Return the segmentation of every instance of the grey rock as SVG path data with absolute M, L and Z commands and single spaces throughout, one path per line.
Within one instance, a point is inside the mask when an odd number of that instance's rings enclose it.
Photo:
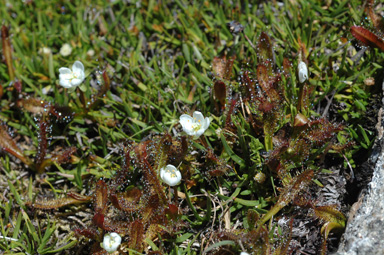
M 380 108 L 377 127 L 378 135 L 373 151 L 371 158 L 370 157 L 371 162 L 376 162 L 371 182 L 369 183 L 368 187 L 360 196 L 359 201 L 354 204 L 350 212 L 346 230 L 342 238 L 338 251 L 338 252 L 333 255 L 361 255 L 384 254 L 384 149 L 384 141 L 383 134 L 384 128 L 383 117 L 384 113 L 383 109 Z

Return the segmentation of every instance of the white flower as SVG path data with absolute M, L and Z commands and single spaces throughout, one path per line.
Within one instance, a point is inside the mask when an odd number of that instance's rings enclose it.
M 60 54 L 64 57 L 68 56 L 70 55 L 72 51 L 72 47 L 67 43 L 63 44 L 60 50 Z
M 300 83 L 301 83 L 305 82 L 308 78 L 308 71 L 307 67 L 305 63 L 301 61 L 298 65 L 298 74 Z
M 50 48 L 46 47 L 41 48 L 39 49 L 39 53 L 42 54 L 48 55 L 52 53 Z
M 88 55 L 86 56 L 93 57 L 95 55 L 95 51 L 93 49 L 89 49 L 86 54 Z
M 263 183 L 266 179 L 266 175 L 264 173 L 260 172 L 259 172 L 254 176 L 254 180 L 259 183 Z
M 240 255 L 249 255 L 249 253 L 245 252 L 241 252 Z
M 82 83 L 85 77 L 84 69 L 84 65 L 79 61 L 75 61 L 75 62 L 72 66 L 72 70 L 68 68 L 64 67 L 60 68 L 59 71 L 60 73 L 59 77 L 60 81 L 60 85 L 64 87 L 65 88 L 72 88 L 76 87 Z
M 170 186 L 174 186 L 180 183 L 181 178 L 181 174 L 180 172 L 175 166 L 171 165 L 167 165 L 165 168 L 161 168 L 160 171 L 160 176 L 163 181 Z
M 197 111 L 193 112 L 193 117 L 190 116 L 186 114 L 181 115 L 179 121 L 182 126 L 183 129 L 188 135 L 195 136 L 196 139 L 200 136 L 208 129 L 210 122 L 209 118 L 207 116 L 204 120 L 204 117 L 201 112 Z
M 114 233 L 111 233 L 104 235 L 103 243 L 102 245 L 105 250 L 109 253 L 115 252 L 120 244 L 122 239 L 119 234 L 112 232 Z

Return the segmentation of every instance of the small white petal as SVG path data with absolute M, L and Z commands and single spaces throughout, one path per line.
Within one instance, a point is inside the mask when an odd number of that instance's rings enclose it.
M 204 131 L 207 130 L 210 124 L 210 120 L 207 116 L 204 120 L 203 124 L 202 125 L 203 130 L 204 128 Z
M 192 124 L 194 124 L 194 121 L 192 117 L 188 115 L 184 114 L 180 116 L 179 123 L 181 124 L 184 131 L 185 132 L 190 135 L 193 131 L 193 127 Z
M 195 134 L 194 133 L 195 138 L 199 138 L 205 131 L 204 129 L 201 129 L 197 130 Z
M 67 43 L 65 44 L 63 44 L 60 50 L 60 54 L 65 57 L 71 54 L 72 50 L 72 47 Z
M 64 67 L 60 68 L 59 70 L 60 74 L 59 77 L 60 80 L 59 84 L 65 88 L 74 88 L 78 86 L 82 83 L 85 78 L 84 69 L 84 65 L 79 61 L 75 61 L 75 62 L 72 66 L 72 70 L 68 68 Z
M 64 67 L 61 67 L 59 70 L 60 74 L 72 74 L 72 70 L 68 68 Z
M 200 121 L 201 123 L 204 119 L 204 117 L 202 113 L 198 111 L 196 111 L 193 113 L 193 117 L 197 123 L 200 119 Z
M 305 63 L 301 61 L 298 65 L 298 72 L 299 80 L 301 83 L 305 82 L 308 78 L 308 71 L 307 67 Z
M 73 87 L 74 86 L 77 86 L 81 84 L 83 80 L 81 79 L 72 79 L 71 83 Z
M 119 234 L 115 233 L 112 233 L 104 235 L 103 244 L 103 248 L 109 253 L 115 252 L 120 244 L 121 244 L 121 240 L 122 240 Z
M 181 173 L 175 166 L 171 165 L 167 165 L 165 168 L 161 168 L 160 172 L 160 176 L 163 181 L 164 182 L 170 186 L 174 186 L 180 183 L 181 179 Z
M 240 255 L 251 255 L 249 253 L 245 252 L 241 252 Z
M 65 88 L 69 88 L 72 87 L 71 82 L 70 84 L 69 80 L 65 79 L 60 79 L 60 85 Z
M 72 71 L 77 74 L 83 73 L 84 71 L 84 65 L 81 63 L 83 62 L 77 61 L 76 60 L 72 66 Z
M 184 132 L 191 136 L 194 136 L 194 138 L 197 138 L 202 135 L 209 126 L 210 122 L 209 118 L 204 118 L 203 114 L 198 111 L 193 112 L 193 117 L 190 116 L 185 114 L 181 115 L 179 121 L 183 128 Z

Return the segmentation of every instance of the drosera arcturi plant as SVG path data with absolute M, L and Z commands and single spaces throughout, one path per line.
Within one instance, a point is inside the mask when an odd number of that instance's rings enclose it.
M 233 61 L 237 57 L 224 55 L 220 57 L 216 57 L 213 62 L 214 80 L 214 98 L 221 107 L 216 108 L 219 112 L 223 112 L 225 116 L 225 130 L 222 130 L 224 150 L 234 160 L 239 157 L 232 152 L 245 154 L 244 147 L 236 148 L 238 143 L 231 133 L 241 135 L 247 127 L 254 139 L 260 139 L 263 143 L 266 153 L 265 159 L 260 166 L 240 165 L 239 171 L 245 168 L 252 169 L 248 177 L 248 182 L 254 182 L 253 177 L 260 173 L 267 175 L 273 180 L 271 188 L 280 190 L 280 194 L 272 204 L 271 209 L 262 215 L 259 211 L 254 221 L 254 229 L 241 231 L 225 231 L 218 233 L 216 237 L 218 241 L 229 240 L 236 241 L 234 244 L 246 247 L 253 254 L 287 254 L 291 236 L 279 245 L 270 245 L 275 239 L 268 236 L 270 228 L 264 224 L 276 217 L 281 210 L 292 203 L 297 206 L 307 207 L 311 205 L 307 213 L 314 212 L 314 216 L 326 221 L 321 231 L 323 235 L 323 247 L 318 247 L 322 255 L 327 253 L 326 241 L 331 230 L 342 230 L 345 226 L 345 217 L 334 207 L 317 207 L 310 201 L 303 196 L 311 184 L 316 181 L 316 174 L 321 170 L 320 165 L 325 155 L 330 150 L 341 152 L 353 144 L 334 145 L 333 139 L 338 132 L 344 129 L 343 125 L 330 123 L 327 119 L 312 115 L 310 108 L 310 101 L 316 88 L 310 83 L 303 79 L 303 75 L 307 78 L 309 74 L 303 74 L 302 66 L 308 63 L 305 45 L 301 44 L 298 55 L 297 65 L 293 65 L 288 58 L 284 58 L 282 71 L 277 70 L 272 40 L 265 32 L 261 32 L 257 47 L 250 45 L 257 50 L 257 65 L 252 71 L 242 70 L 239 75 L 237 87 L 235 82 L 231 82 Z M 248 125 L 244 125 L 236 115 L 240 115 Z M 271 182 L 260 182 L 256 186 L 267 185 Z M 294 203 L 298 198 L 302 203 Z M 297 72 L 299 79 L 293 77 Z M 232 148 L 228 149 L 228 144 L 232 144 Z
M 48 157 L 46 156 L 49 143 L 48 139 L 53 123 L 67 123 L 71 121 L 75 118 L 83 118 L 84 116 L 88 116 L 89 111 L 95 108 L 103 96 L 109 89 L 110 85 L 110 81 L 106 71 L 102 71 L 102 76 L 103 82 L 98 91 L 90 96 L 89 100 L 86 99 L 84 93 L 87 89 L 81 88 L 79 91 L 82 100 L 81 105 L 82 111 L 66 106 L 62 106 L 36 98 L 29 97 L 28 95 L 21 95 L 22 97 L 17 100 L 17 107 L 21 110 L 25 110 L 35 115 L 38 122 L 37 126 L 38 134 L 38 146 L 34 160 L 30 159 L 17 145 L 13 139 L 8 133 L 5 122 L 0 127 L 0 150 L 8 153 L 19 159 L 32 170 L 38 173 L 43 173 L 48 166 L 55 164 L 60 164 L 68 162 L 71 160 L 71 156 L 76 152 L 76 148 L 72 146 L 68 148 L 64 148 L 60 151 L 53 153 Z
M 37 199 L 28 203 L 30 207 L 41 210 L 58 209 L 62 207 L 74 204 L 93 203 L 94 213 L 90 227 L 83 229 L 74 229 L 75 233 L 95 241 L 91 250 L 92 254 L 108 254 L 100 245 L 105 234 L 113 232 L 118 233 L 123 239 L 119 251 L 135 251 L 140 253 L 144 251 L 148 254 L 162 254 L 160 241 L 165 241 L 187 225 L 182 221 L 178 205 L 174 201 L 177 197 L 177 188 L 173 194 L 174 198 L 166 195 L 164 187 L 161 183 L 160 169 L 169 163 L 180 165 L 184 159 L 188 146 L 183 145 L 183 139 L 174 139 L 168 134 L 154 136 L 149 140 L 138 143 L 129 143 L 124 150 L 124 161 L 121 169 L 109 180 L 97 180 L 93 194 L 89 196 L 68 193 L 68 197 L 56 199 Z M 188 176 L 185 167 L 181 167 L 184 176 Z M 147 250 L 150 245 L 151 250 Z
M 140 5 L 128 4 L 123 1 L 103 1 L 90 5 L 80 2 L 62 2 L 60 6 L 36 0 L 0 6 L 6 24 L 11 24 L 12 34 L 2 33 L 13 55 L 5 56 L 0 68 L 4 102 L 11 105 L 21 91 L 28 93 L 39 106 L 40 98 L 47 102 L 55 101 L 60 105 L 71 105 L 77 111 L 65 128 L 65 139 L 60 140 L 53 138 L 51 148 L 59 148 L 58 144 L 75 145 L 78 153 L 72 155 L 73 165 L 78 162 L 78 169 L 63 169 L 55 163 L 60 172 L 46 171 L 56 190 L 60 183 L 70 185 L 74 174 L 77 187 L 92 190 L 85 199 L 70 192 L 66 199 L 48 200 L 31 198 L 29 205 L 35 203 L 36 210 L 74 204 L 65 210 L 86 208 L 81 203 L 93 203 L 93 211 L 103 211 L 96 204 L 96 192 L 98 180 L 102 176 L 110 194 L 113 181 L 119 181 L 118 195 L 123 197 L 125 192 L 138 192 L 130 186 L 134 181 L 141 192 L 146 190 L 137 157 L 132 151 L 139 143 L 147 141 L 148 163 L 153 166 L 153 156 L 158 154 L 151 145 L 165 136 L 153 134 L 164 132 L 164 126 L 172 125 L 167 131 L 175 135 L 181 126 L 174 126 L 179 115 L 197 110 L 206 114 L 210 112 L 214 128 L 209 129 L 206 136 L 193 141 L 183 136 L 173 137 L 171 149 L 163 166 L 171 164 L 181 170 L 183 178 L 180 188 L 169 188 L 179 199 L 182 220 L 191 224 L 176 235 L 176 241 L 153 239 L 151 248 L 174 253 L 193 253 L 210 245 L 214 235 L 224 222 L 227 230 L 242 223 L 240 217 L 247 215 L 248 207 L 255 210 L 249 220 L 255 222 L 253 228 L 244 226 L 238 246 L 230 248 L 235 255 L 241 251 L 250 251 L 246 240 L 265 241 L 280 248 L 282 255 L 289 245 L 290 229 L 276 237 L 286 237 L 282 244 L 274 242 L 274 221 L 281 215 L 290 215 L 291 203 L 301 205 L 310 215 L 317 202 L 310 208 L 308 198 L 299 204 L 300 191 L 293 200 L 280 198 L 285 188 L 305 183 L 302 192 L 315 185 L 298 176 L 305 172 L 314 182 L 325 151 L 333 153 L 344 150 L 344 145 L 337 147 L 322 142 L 335 140 L 323 133 L 324 138 L 308 143 L 312 135 L 306 135 L 325 126 L 327 130 L 336 129 L 338 138 L 346 140 L 341 126 L 328 123 L 310 111 L 337 90 L 334 99 L 345 102 L 344 94 L 337 94 L 344 87 L 353 108 L 346 108 L 344 115 L 355 114 L 356 122 L 363 113 L 356 114 L 353 105 L 360 101 L 366 106 L 365 97 L 355 101 L 355 95 L 347 91 L 358 87 L 342 85 L 347 76 L 350 85 L 359 74 L 357 66 L 349 66 L 343 59 L 339 72 L 332 73 L 331 65 L 339 60 L 346 51 L 337 45 L 345 23 L 350 24 L 348 12 L 358 13 L 357 1 L 284 1 L 284 7 L 278 1 L 247 4 L 224 1 L 223 5 L 230 8 L 220 8 L 214 2 L 194 3 L 179 0 L 174 4 L 144 0 Z M 85 59 L 87 49 L 95 49 L 96 57 L 87 57 L 86 66 L 110 66 L 113 73 L 111 87 L 103 98 L 100 112 L 92 111 L 87 105 L 92 91 L 69 93 L 55 85 L 55 70 L 65 63 L 69 67 L 76 59 Z M 38 148 L 43 148 L 36 137 L 22 132 L 26 128 L 41 126 L 40 117 L 32 124 L 26 120 L 30 113 L 13 117 L 14 109 L 4 108 L 1 116 L 16 132 L 15 140 L 33 162 Z M 260 46 L 256 34 L 261 29 L 269 32 L 264 43 L 272 43 L 276 51 L 265 55 L 275 57 L 274 81 L 265 75 L 268 64 L 255 68 L 256 48 Z M 225 56 L 233 62 L 223 62 L 221 57 L 216 58 L 240 78 L 235 80 L 230 72 L 211 82 L 206 73 L 212 58 L 224 49 L 232 48 L 242 46 Z M 228 20 L 238 19 L 245 24 L 249 41 L 254 42 L 255 49 L 241 43 L 244 39 L 240 30 L 237 40 L 230 41 L 231 35 L 225 24 Z M 297 83 L 296 66 L 304 60 L 311 72 L 310 82 L 303 85 Z M 115 208 L 108 194 L 106 220 L 116 220 L 109 212 L 129 214 Z M 119 161 L 130 149 L 131 171 L 122 171 Z M 58 51 L 64 42 L 72 46 L 72 54 L 63 59 Z M 22 137 L 33 138 L 35 145 L 33 149 L 25 150 Z M 111 232 L 107 225 L 100 225 L 95 246 L 103 236 L 101 232 Z M 53 50 L 41 59 L 36 50 L 44 46 Z M 120 142 L 124 137 L 130 141 L 123 154 Z M 134 194 L 127 194 L 127 211 L 134 204 L 130 199 Z M 240 80 L 252 84 L 253 91 L 239 84 Z M 96 179 L 90 187 L 84 184 L 91 175 Z M 26 108 L 36 104 L 21 100 L 19 104 Z M 120 251 L 126 248 L 129 237 L 125 236 Z M 298 57 L 303 43 L 308 50 Z M 42 87 L 51 89 L 47 96 L 42 93 Z M 375 71 L 364 60 L 370 75 Z M 209 101 L 209 87 L 216 98 Z M 296 150 L 312 150 L 301 155 Z M 4 155 L 4 163 L 9 160 L 14 158 Z M 98 213 L 93 222 L 98 222 L 101 217 Z M 249 63 L 240 68 L 237 62 Z M 370 139 L 363 141 L 369 149 Z M 219 246 L 211 246 L 210 253 Z M 260 225 L 259 235 L 254 234 Z M 356 137 L 362 137 L 357 129 Z M 68 180 L 59 178 L 64 174 Z M 240 70 L 247 74 L 241 77 Z M 259 223 L 266 220 L 269 225 Z M 279 65 L 284 71 L 277 71 Z M 21 80 L 13 83 L 15 77 Z M 57 121 L 52 117 L 51 124 Z M 94 225 L 92 220 L 87 226 Z M 152 242 L 148 239 L 145 246 Z

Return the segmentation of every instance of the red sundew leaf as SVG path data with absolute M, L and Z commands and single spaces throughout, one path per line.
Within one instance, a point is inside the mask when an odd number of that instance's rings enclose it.
M 261 64 L 257 66 L 257 74 L 258 82 L 263 91 L 269 98 L 271 102 L 277 102 L 281 101 L 279 94 L 274 85 L 279 81 L 280 77 L 281 76 L 272 77 L 268 74 L 268 70 L 266 66 L 265 66 Z
M 19 81 L 15 81 L 13 85 L 16 90 L 19 94 L 22 92 L 22 83 Z
M 130 228 L 129 241 L 128 247 L 139 252 L 143 251 L 144 225 L 140 219 L 133 221 Z
M 106 184 L 103 180 L 99 180 L 96 185 L 96 189 L 95 206 L 95 212 L 100 213 L 105 213 L 108 196 L 108 188 Z
M 320 206 L 314 208 L 315 216 L 327 222 L 334 222 L 340 224 L 343 228 L 345 225 L 346 217 L 338 210 L 334 207 L 336 206 Z
M 251 101 L 255 98 L 256 98 L 256 94 L 254 84 L 255 86 L 255 82 L 250 80 L 248 73 L 250 72 L 246 71 L 240 76 L 241 80 L 241 83 L 243 87 L 244 85 L 245 94 L 246 98 Z
M 225 55 L 221 57 L 214 57 L 213 61 L 212 62 L 212 68 L 214 72 L 214 74 L 221 78 L 222 79 L 229 80 L 231 77 L 232 73 L 232 69 L 236 56 L 232 56 L 227 59 L 226 55 Z
M 226 120 L 226 127 L 230 127 L 232 123 L 231 118 L 232 114 L 234 111 L 237 101 L 236 99 L 232 99 L 229 111 L 228 112 Z
M 48 123 L 45 119 L 46 118 L 42 118 L 40 121 L 39 127 L 40 131 L 39 136 L 38 142 L 39 141 L 38 147 L 35 159 L 35 163 L 37 168 L 37 172 L 40 173 L 41 173 L 44 171 L 44 167 L 41 167 L 45 157 L 47 149 L 48 143 L 47 139 Z
M 104 85 L 101 90 L 100 89 L 99 95 L 102 96 L 110 89 L 110 79 L 108 75 L 106 69 L 104 72 L 103 70 L 103 75 Z
M 38 166 L 38 172 L 43 172 L 45 168 L 51 165 L 55 162 L 59 164 L 65 163 L 70 161 L 72 155 L 77 151 L 76 147 L 71 147 L 63 150 L 54 154 L 49 158 L 44 159 L 42 163 Z
M 131 158 L 130 153 L 131 153 L 131 149 L 127 149 L 125 153 L 121 170 L 117 171 L 115 181 L 112 186 L 111 189 L 112 190 L 122 185 L 126 182 L 126 176 L 128 175 L 130 167 Z
M 67 197 L 68 196 L 79 201 L 88 202 L 92 200 L 92 197 L 90 196 L 83 195 L 73 192 L 72 193 L 71 191 L 67 193 Z
M 2 98 L 3 94 L 3 87 L 0 83 L 0 100 Z
M 9 76 L 10 81 L 14 80 L 15 76 L 14 68 L 12 62 L 12 49 L 8 33 L 8 29 L 4 24 L 1 29 L 3 53 L 8 70 Z
M 353 36 L 367 46 L 379 48 L 380 50 L 384 51 L 384 41 L 376 35 L 368 30 L 362 27 L 358 26 L 352 26 L 350 30 Z
M 48 103 L 42 100 L 40 100 L 36 98 L 29 98 L 25 99 L 21 99 L 17 101 L 17 106 L 20 108 L 24 109 L 29 112 L 34 113 L 40 113 L 40 114 L 51 111 L 51 105 Z
M 286 77 L 290 76 L 290 71 L 292 67 L 292 63 L 290 62 L 288 58 L 284 58 L 283 63 L 284 74 Z
M 100 235 L 100 232 L 96 229 L 90 228 L 92 229 L 74 229 L 75 234 L 77 235 L 81 235 L 87 238 L 93 239 L 94 240 L 98 240 Z
M 224 107 L 226 100 L 227 91 L 226 89 L 226 85 L 223 81 L 219 80 L 216 80 L 214 83 L 214 92 L 215 98 L 219 100 L 219 101 L 223 108 Z
M 160 183 L 159 178 L 158 180 L 158 175 L 148 161 L 147 148 L 147 144 L 151 141 L 147 141 L 139 144 L 135 147 L 135 153 L 137 156 L 144 177 L 148 182 L 149 183 L 151 188 L 154 188 L 150 192 L 158 195 L 160 200 L 162 204 L 166 204 L 166 197 L 164 192 L 163 187 Z M 158 151 L 161 153 L 161 149 Z
M 368 0 L 366 3 L 365 12 L 367 13 L 371 20 L 375 28 L 379 30 L 383 33 L 384 33 L 384 20 L 381 16 L 376 14 L 373 9 L 374 1 L 372 0 Z
M 103 213 L 96 213 L 93 218 L 92 221 L 95 225 L 103 229 L 104 229 L 104 221 L 105 217 Z
M 138 203 L 142 195 L 142 191 L 137 188 L 134 188 L 124 193 L 112 194 L 110 196 L 110 202 L 111 200 L 113 206 L 118 209 L 127 212 L 133 212 L 137 211 L 141 209 L 140 205 Z
M 30 159 L 25 156 L 24 155 L 20 148 L 18 147 L 16 143 L 11 137 L 6 130 L 6 126 L 4 124 L 0 124 L 0 152 L 4 151 L 14 156 L 20 160 L 31 168 L 34 168 L 34 165 Z
M 267 69 L 267 73 L 272 76 L 274 65 L 275 65 L 274 58 L 273 46 L 271 41 L 268 35 L 264 32 L 262 32 L 260 36 L 258 46 L 257 48 L 259 49 L 258 56 L 258 63 L 264 65 Z
M 70 205 L 81 204 L 83 203 L 90 202 L 90 199 L 85 199 L 79 200 L 72 197 L 62 197 L 64 198 L 52 199 L 47 199 L 37 200 L 33 202 L 30 201 L 26 202 L 26 205 L 33 208 L 43 210 L 48 210 L 57 209 Z
M 175 220 L 177 219 L 178 213 L 178 208 L 177 206 L 173 204 L 169 204 L 169 209 L 168 207 L 165 211 L 167 215 L 168 215 L 170 219 Z

